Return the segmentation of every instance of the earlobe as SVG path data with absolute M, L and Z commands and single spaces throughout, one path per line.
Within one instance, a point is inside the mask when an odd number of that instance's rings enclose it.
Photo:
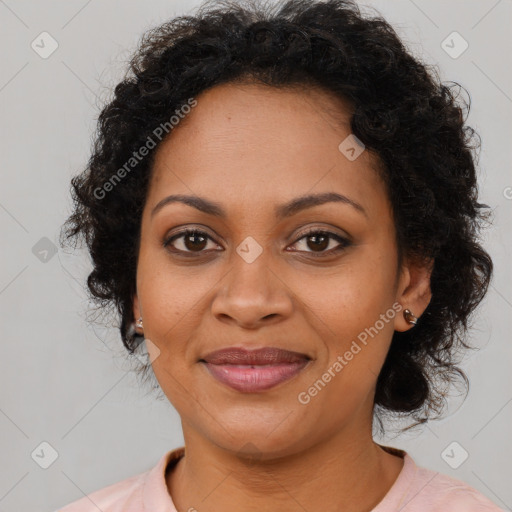
M 397 300 L 402 306 L 402 314 L 397 316 L 395 320 L 395 330 L 401 332 L 411 329 L 420 321 L 421 316 L 430 302 L 431 298 L 431 292 L 430 281 L 434 260 L 422 261 L 415 259 L 407 262 L 402 274 L 398 293 Z

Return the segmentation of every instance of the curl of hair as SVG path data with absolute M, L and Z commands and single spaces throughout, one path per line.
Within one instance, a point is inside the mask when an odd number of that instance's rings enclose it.
M 400 255 L 434 262 L 431 277 L 432 299 L 417 326 L 406 332 L 394 332 L 391 347 L 377 381 L 375 407 L 383 412 L 412 415 L 418 424 L 441 412 L 446 399 L 441 385 L 459 377 L 467 380 L 453 358 L 458 347 L 470 348 L 465 341 L 469 317 L 487 291 L 493 267 L 490 257 L 479 244 L 479 231 L 488 216 L 478 201 L 474 151 L 479 147 L 479 137 L 465 122 L 464 111 L 469 112 L 469 102 L 458 102 L 459 84 L 441 82 L 436 69 L 422 63 L 408 52 L 391 26 L 381 16 L 364 16 L 354 0 L 289 0 L 270 5 L 258 2 L 208 1 L 193 15 L 178 17 L 144 33 L 123 80 L 115 88 L 114 98 L 100 112 L 93 150 L 86 169 L 71 180 L 74 210 L 64 225 L 61 236 L 65 241 L 80 236 L 86 243 L 94 266 L 86 282 L 92 299 L 102 305 L 115 304 L 120 317 L 120 333 L 124 345 L 131 353 L 142 339 L 133 331 L 133 306 L 141 218 L 156 148 L 106 193 L 104 185 L 154 133 L 186 100 L 222 83 L 256 81 L 275 87 L 319 87 L 353 106 L 352 131 L 378 159 L 391 201 Z

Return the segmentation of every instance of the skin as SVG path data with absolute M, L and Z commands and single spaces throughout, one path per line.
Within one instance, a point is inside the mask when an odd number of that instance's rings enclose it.
M 350 133 L 350 106 L 324 90 L 311 88 L 279 89 L 253 83 L 218 85 L 196 97 L 198 104 L 158 148 L 143 215 L 137 274 L 137 290 L 133 304 L 134 320 L 143 316 L 143 329 L 136 329 L 161 350 L 152 364 L 156 378 L 181 418 L 187 454 L 167 477 L 167 487 L 178 510 L 218 511 L 317 510 L 320 495 L 323 511 L 369 511 L 382 500 L 403 467 L 403 458 L 387 453 L 372 440 L 372 413 L 376 381 L 394 333 L 412 328 L 400 312 L 380 330 L 308 404 L 299 403 L 298 394 L 307 390 L 349 349 L 353 340 L 397 303 L 420 317 L 431 299 L 429 267 L 405 259 L 399 269 L 394 222 L 386 188 L 375 169 L 378 162 L 367 149 L 352 162 L 337 147 Z M 197 360 L 209 352 L 229 346 L 252 348 L 274 346 L 307 354 L 313 360 L 295 377 L 261 393 L 240 393 L 215 380 Z M 304 194 L 336 191 L 363 206 L 365 213 L 346 203 L 331 202 L 305 209 L 285 219 L 277 219 L 274 208 Z M 198 195 L 219 203 L 226 212 L 224 220 L 179 202 L 169 203 L 152 216 L 153 207 L 170 194 Z M 340 242 L 330 237 L 323 246 L 303 232 L 311 226 L 348 238 L 352 244 L 334 253 Z M 165 248 L 162 241 L 186 226 L 200 229 L 212 238 L 202 242 L 182 236 Z M 235 249 L 250 235 L 261 247 L 262 253 L 249 264 Z M 193 254 L 189 257 L 176 255 L 172 248 Z

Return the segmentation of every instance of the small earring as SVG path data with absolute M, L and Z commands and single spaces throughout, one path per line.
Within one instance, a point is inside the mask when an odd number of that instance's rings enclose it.
M 140 328 L 144 328 L 143 327 L 142 317 L 140 317 L 136 323 L 136 326 Z
M 416 325 L 418 320 L 418 319 L 409 309 L 405 309 L 403 313 L 403 315 L 405 319 L 409 324 Z

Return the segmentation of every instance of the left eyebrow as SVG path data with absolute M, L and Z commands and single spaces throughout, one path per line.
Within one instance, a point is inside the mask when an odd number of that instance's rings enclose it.
M 275 214 L 278 219 L 289 217 L 305 209 L 331 202 L 340 202 L 351 206 L 359 212 L 368 217 L 367 213 L 363 207 L 358 203 L 346 196 L 341 194 L 329 192 L 301 196 L 275 208 Z M 159 202 L 153 209 L 151 213 L 151 218 L 161 209 L 166 205 L 176 202 L 180 202 L 195 208 L 205 213 L 225 219 L 227 216 L 226 212 L 219 203 L 198 196 L 186 195 L 170 195 Z
M 293 215 L 304 209 L 324 204 L 330 202 L 339 202 L 350 205 L 358 211 L 368 217 L 367 213 L 363 207 L 363 206 L 346 196 L 341 194 L 330 192 L 323 193 L 307 195 L 296 198 L 283 205 L 276 207 L 276 218 L 281 219 Z

